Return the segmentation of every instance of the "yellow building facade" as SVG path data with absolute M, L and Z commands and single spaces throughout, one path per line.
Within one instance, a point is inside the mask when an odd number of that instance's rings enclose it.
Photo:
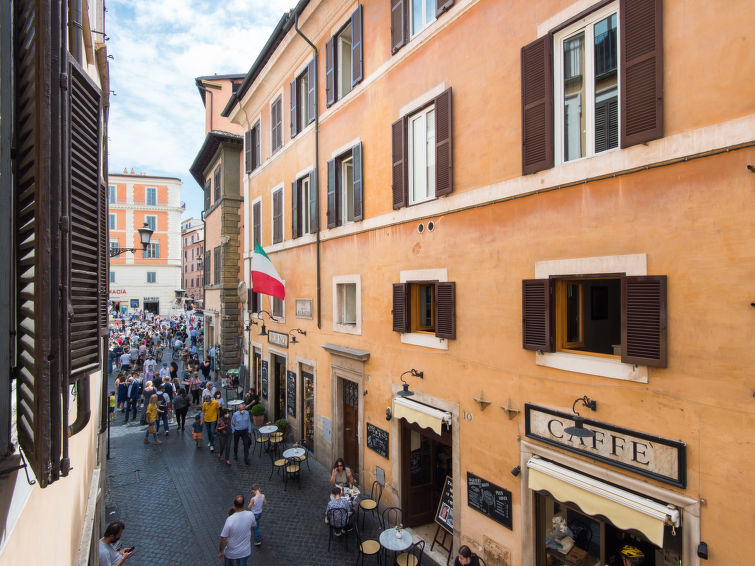
M 652 566 L 749 563 L 744 537 L 754 529 L 750 441 L 755 426 L 749 368 L 754 360 L 746 329 L 754 313 L 746 287 L 753 278 L 752 219 L 755 80 L 736 70 L 753 68 L 752 4 L 737 1 L 725 12 L 706 2 L 649 1 L 504 3 L 476 0 L 426 2 L 354 2 L 305 1 L 285 15 L 223 113 L 244 129 L 244 278 L 249 286 L 254 242 L 260 242 L 287 286 L 284 302 L 251 294 L 245 311 L 247 362 L 271 419 L 285 418 L 329 470 L 336 457 L 344 457 L 366 491 L 377 480 L 384 486 L 381 504 L 401 506 L 404 521 L 431 544 L 439 524 L 452 533 L 453 549 L 467 543 L 491 564 L 608 564 L 630 545 Z

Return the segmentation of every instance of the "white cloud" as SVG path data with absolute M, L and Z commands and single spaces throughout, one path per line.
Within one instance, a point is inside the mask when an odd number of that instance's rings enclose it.
M 195 77 L 216 74 L 246 74 L 281 16 L 295 4 L 296 0 L 232 0 L 221 2 L 210 0 L 109 0 L 105 31 L 109 37 L 108 52 L 115 57 L 110 63 L 111 88 L 116 94 L 110 98 L 109 143 L 109 166 L 111 172 L 120 172 L 125 168 L 156 175 L 177 177 L 183 180 L 182 197 L 187 206 L 186 216 L 199 216 L 203 204 L 201 191 L 188 171 L 204 139 L 204 109 L 194 81 Z

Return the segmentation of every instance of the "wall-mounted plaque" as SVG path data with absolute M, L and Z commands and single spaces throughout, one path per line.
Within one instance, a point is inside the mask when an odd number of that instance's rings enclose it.
M 268 360 L 262 360 L 261 365 L 261 394 L 263 399 L 268 399 Z
M 510 529 L 512 529 L 512 496 L 511 492 L 479 477 L 467 472 L 467 479 L 468 501 L 469 506 Z
M 269 330 L 267 335 L 268 339 L 268 343 L 284 348 L 288 348 L 288 334 L 278 332 Z
M 287 414 L 291 416 L 296 416 L 296 384 L 297 380 L 296 372 L 289 370 L 287 373 L 287 398 L 286 402 L 287 406 Z
M 296 299 L 295 304 L 295 314 L 296 318 L 308 319 L 312 319 L 312 299 Z
M 370 423 L 367 423 L 367 446 L 385 458 L 388 458 L 389 454 L 389 433 L 386 431 L 375 426 Z

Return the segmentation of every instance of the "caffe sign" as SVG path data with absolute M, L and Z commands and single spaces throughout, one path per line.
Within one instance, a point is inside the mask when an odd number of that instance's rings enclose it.
M 591 420 L 584 420 L 584 428 L 595 433 L 592 438 L 579 437 L 570 435 L 565 429 L 574 425 L 573 415 L 525 403 L 525 433 L 527 437 L 619 467 L 682 488 L 686 487 L 686 472 L 685 453 L 686 445 L 682 442 L 667 439 Z

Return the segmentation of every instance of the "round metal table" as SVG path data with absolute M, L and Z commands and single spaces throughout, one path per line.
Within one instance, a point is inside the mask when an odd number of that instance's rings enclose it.
M 259 428 L 259 432 L 263 434 L 267 434 L 268 435 L 278 431 L 278 427 L 274 425 L 267 425 Z
M 413 542 L 411 534 L 404 530 L 402 530 L 402 538 L 396 538 L 396 528 L 391 528 L 382 532 L 379 537 L 379 542 L 383 548 L 394 553 L 394 562 L 395 560 L 396 553 L 403 552 L 409 549 Z
M 232 400 L 227 402 L 228 408 L 235 412 L 236 411 L 237 411 L 239 406 L 243 404 L 243 400 L 236 399 L 238 400 Z
M 282 453 L 283 458 L 289 459 L 300 458 L 305 455 L 305 449 L 297 447 L 293 447 L 286 450 Z

